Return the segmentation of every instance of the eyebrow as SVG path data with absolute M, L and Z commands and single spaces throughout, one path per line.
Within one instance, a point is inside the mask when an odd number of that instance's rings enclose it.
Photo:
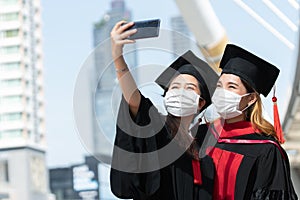
M 181 85 L 181 82 L 174 82 L 170 85 Z M 197 85 L 193 83 L 186 83 L 186 85 L 191 85 L 197 88 Z
M 232 84 L 238 86 L 240 85 L 234 82 L 228 82 L 228 84 Z
M 193 83 L 188 83 L 185 85 L 191 85 L 197 88 L 197 85 Z
M 231 81 L 230 80 L 227 84 L 229 85 L 230 84 L 237 86 L 239 86 L 239 84 Z M 219 84 L 223 85 L 222 80 L 221 82 L 220 80 L 216 83 Z

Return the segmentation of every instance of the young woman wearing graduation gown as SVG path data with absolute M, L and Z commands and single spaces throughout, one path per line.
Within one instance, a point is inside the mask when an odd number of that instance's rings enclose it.
M 288 157 L 285 151 L 279 144 L 283 142 L 281 134 L 277 134 L 274 126 L 264 119 L 262 115 L 262 104 L 260 94 L 267 96 L 272 88 L 277 78 L 279 71 L 276 67 L 251 53 L 235 45 L 228 44 L 225 49 L 220 65 L 222 72 L 217 84 L 217 87 L 212 97 L 212 101 L 221 117 L 221 118 L 211 125 L 210 130 L 217 140 L 217 144 L 213 147 L 207 149 L 207 153 L 211 156 L 215 164 L 216 171 L 214 191 L 214 199 L 222 200 L 241 199 L 253 199 L 292 200 L 297 199 L 290 176 L 290 169 Z
M 197 136 L 207 132 L 207 125 L 199 126 L 197 125 L 190 129 L 191 124 L 196 114 L 205 109 L 211 102 L 210 96 L 213 92 L 218 76 L 207 64 L 198 58 L 190 50 L 180 57 L 158 77 L 156 81 L 165 91 L 164 100 L 168 115 L 163 117 L 154 106 L 151 101 L 143 96 L 138 89 L 133 79 L 122 55 L 123 45 L 135 42 L 127 39 L 128 36 L 134 34 L 136 30 L 127 30 L 133 23 L 122 25 L 124 21 L 117 23 L 111 31 L 112 53 L 118 79 L 123 95 L 118 115 L 116 136 L 111 169 L 111 190 L 119 198 L 130 198 L 138 200 L 148 199 L 152 200 L 156 199 L 181 200 L 212 199 L 214 169 L 212 159 L 208 156 L 204 156 L 200 159 L 198 154 L 202 139 Z M 169 145 L 173 146 L 165 152 L 164 147 Z M 144 156 L 149 154 L 153 156 Z

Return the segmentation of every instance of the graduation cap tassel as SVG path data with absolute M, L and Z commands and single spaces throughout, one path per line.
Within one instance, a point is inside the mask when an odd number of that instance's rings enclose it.
M 193 159 L 192 162 L 193 171 L 194 179 L 194 184 L 201 185 L 202 185 L 202 178 L 200 165 L 200 161 L 198 160 Z
M 272 99 L 273 103 L 273 107 L 274 123 L 274 127 L 279 143 L 283 144 L 285 141 L 283 135 L 283 133 L 280 121 L 278 109 L 277 103 L 277 99 L 275 95 L 276 89 L 276 88 L 274 85 L 273 91 L 273 95 Z

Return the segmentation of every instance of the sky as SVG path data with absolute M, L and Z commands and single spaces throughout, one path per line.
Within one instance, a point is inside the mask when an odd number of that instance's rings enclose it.
M 56 0 L 42 1 L 43 40 L 44 56 L 44 63 L 46 118 L 46 134 L 48 146 L 47 153 L 47 166 L 52 167 L 60 167 L 80 163 L 88 153 L 82 144 L 76 130 L 73 113 L 73 96 L 76 79 L 83 64 L 93 50 L 93 24 L 101 19 L 110 8 L 110 0 L 73 1 L 69 0 L 60 1 Z M 230 41 L 244 47 L 278 66 L 281 70 L 277 85 L 280 95 L 278 104 L 282 107 L 281 115 L 284 115 L 291 90 L 291 86 L 294 75 L 298 45 L 298 30 L 293 30 L 288 22 L 274 13 L 266 4 L 269 1 L 240 1 L 236 0 L 220 1 L 215 0 L 211 3 L 221 23 L 225 29 Z M 127 8 L 132 11 L 133 20 L 152 18 L 161 18 L 161 28 L 170 29 L 170 18 L 181 14 L 174 0 L 157 0 L 147 1 L 125 0 Z M 293 24 L 299 25 L 299 11 L 293 7 L 286 1 L 280 1 L 275 4 Z M 250 8 L 254 8 L 257 14 L 252 14 Z M 294 48 L 288 45 L 288 41 L 293 44 Z M 265 101 L 271 101 L 271 97 Z M 249 6 L 245 7 L 244 2 Z

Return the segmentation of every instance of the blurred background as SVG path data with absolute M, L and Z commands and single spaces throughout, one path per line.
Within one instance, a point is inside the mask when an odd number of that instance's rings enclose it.
M 300 103 L 299 20 L 299 0 L 272 1 L 268 0 L 257 1 L 243 0 L 216 1 L 202 0 L 193 0 L 188 3 L 182 0 L 146 1 L 122 0 L 57 1 L 25 0 L 0 0 L 0 199 L 18 200 L 69 199 L 117 199 L 111 194 L 109 186 L 109 164 L 115 128 L 115 118 L 120 96 L 111 57 L 109 34 L 115 23 L 122 19 L 133 21 L 157 18 L 161 19 L 161 30 L 159 38 L 145 39 L 127 47 L 125 57 L 142 92 L 161 107 L 158 97 L 161 92 L 157 86 L 150 82 L 178 56 L 191 48 L 199 57 L 205 59 L 216 71 L 226 43 L 233 43 L 243 47 L 277 66 L 281 71 L 276 84 L 276 90 L 281 121 L 287 142 L 283 145 L 289 156 L 294 184 L 299 196 L 300 188 Z M 272 92 L 267 98 L 263 98 L 267 118 L 272 122 Z

